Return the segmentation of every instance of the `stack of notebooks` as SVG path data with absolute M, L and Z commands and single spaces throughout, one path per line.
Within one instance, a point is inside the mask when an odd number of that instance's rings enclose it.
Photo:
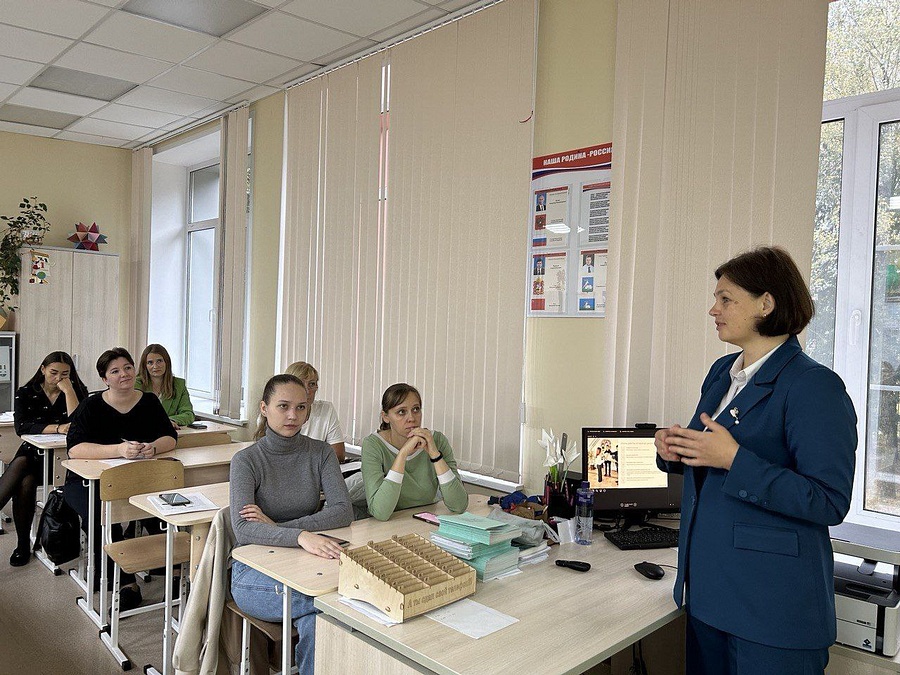
M 511 545 L 511 540 L 521 535 L 520 529 L 516 526 L 479 516 L 467 512 L 459 515 L 438 516 L 439 529 L 430 535 L 432 543 L 452 554 L 464 560 L 476 570 L 477 578 L 482 581 L 493 579 L 518 568 L 519 551 Z

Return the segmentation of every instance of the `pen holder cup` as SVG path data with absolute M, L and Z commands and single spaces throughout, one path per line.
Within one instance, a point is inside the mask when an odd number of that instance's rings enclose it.
M 548 517 L 555 516 L 565 518 L 572 518 L 575 514 L 574 493 L 570 490 L 568 482 L 564 481 L 557 483 L 549 481 L 545 481 L 544 501 L 547 506 L 546 512 Z

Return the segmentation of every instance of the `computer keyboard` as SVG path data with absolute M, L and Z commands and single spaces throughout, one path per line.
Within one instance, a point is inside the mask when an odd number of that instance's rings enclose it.
M 666 527 L 656 526 L 637 530 L 611 531 L 603 533 L 607 539 L 620 549 L 625 550 L 666 548 L 677 547 L 680 530 Z

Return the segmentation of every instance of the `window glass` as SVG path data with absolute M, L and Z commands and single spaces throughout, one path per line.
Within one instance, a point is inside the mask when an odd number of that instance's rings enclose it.
M 186 379 L 191 389 L 212 396 L 214 384 L 215 334 L 215 228 L 200 229 L 188 232 L 188 282 L 186 328 L 186 346 L 187 358 Z
M 896 0 L 841 0 L 829 4 L 824 100 L 828 101 L 849 96 L 900 87 L 900 3 Z
M 220 166 L 218 164 L 197 170 L 191 172 L 191 213 L 190 222 L 193 223 L 218 218 L 219 210 L 219 180 Z
M 833 367 L 834 345 L 835 309 L 841 197 L 844 120 L 836 120 L 822 124 L 820 143 L 819 168 L 816 197 L 816 214 L 813 237 L 813 250 L 810 288 L 817 312 L 808 328 L 806 350 L 809 355 L 817 361 L 829 367 Z

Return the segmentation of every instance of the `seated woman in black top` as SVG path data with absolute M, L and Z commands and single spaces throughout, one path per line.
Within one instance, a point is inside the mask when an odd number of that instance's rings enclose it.
M 157 396 L 134 389 L 135 377 L 134 361 L 126 349 L 119 347 L 102 353 L 97 363 L 97 372 L 109 389 L 90 395 L 75 410 L 67 436 L 68 456 L 73 459 L 105 459 L 109 458 L 148 459 L 175 448 L 177 435 Z M 82 527 L 87 532 L 88 510 L 88 493 L 79 476 L 68 471 L 64 488 L 65 499 L 81 515 Z M 140 603 L 141 593 L 131 576 L 122 574 L 120 602 L 122 609 L 135 607 Z M 95 531 L 99 532 L 101 510 L 98 496 L 95 505 Z M 95 537 L 95 559 L 101 561 L 101 537 Z M 120 527 L 113 527 L 113 540 L 120 540 L 122 535 Z
M 87 394 L 87 389 L 78 377 L 72 358 L 65 352 L 52 352 L 43 361 L 34 376 L 16 392 L 14 407 L 14 421 L 16 434 L 20 436 L 24 434 L 67 433 L 69 426 L 69 417 Z M 35 509 L 37 484 L 42 480 L 43 460 L 36 448 L 24 441 L 0 479 L 0 509 L 12 498 L 17 538 L 17 545 L 10 559 L 10 566 L 22 566 L 31 559 L 30 531 Z

